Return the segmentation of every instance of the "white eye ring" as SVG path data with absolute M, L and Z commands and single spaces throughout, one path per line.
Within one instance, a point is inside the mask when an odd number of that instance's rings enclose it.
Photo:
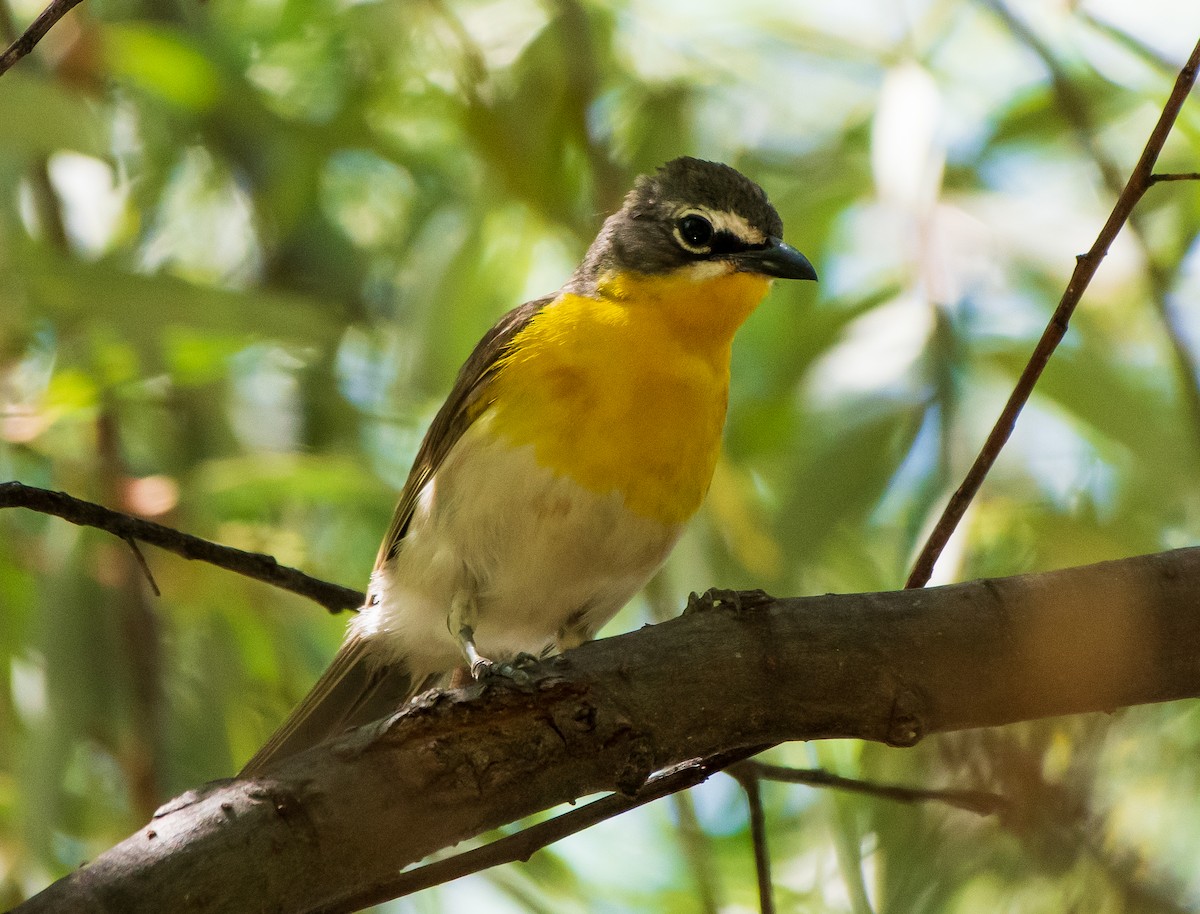
M 678 244 L 685 250 L 694 254 L 706 254 L 710 252 L 715 230 L 711 218 L 701 210 L 684 210 L 676 217 L 673 229 L 674 236 Z

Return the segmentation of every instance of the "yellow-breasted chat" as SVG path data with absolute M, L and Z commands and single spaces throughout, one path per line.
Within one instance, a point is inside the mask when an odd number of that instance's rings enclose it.
M 466 666 L 475 676 L 519 653 L 542 655 L 586 642 L 643 586 L 666 558 L 707 492 L 718 456 L 727 403 L 733 334 L 765 296 L 772 278 L 817 279 L 810 261 L 782 240 L 782 220 L 759 186 L 727 165 L 684 157 L 638 179 L 620 210 L 608 218 L 579 267 L 560 290 L 508 312 L 477 344 L 423 440 L 375 563 L 366 600 L 333 662 L 303 702 L 241 772 L 253 776 L 274 761 L 396 710 L 409 698 Z

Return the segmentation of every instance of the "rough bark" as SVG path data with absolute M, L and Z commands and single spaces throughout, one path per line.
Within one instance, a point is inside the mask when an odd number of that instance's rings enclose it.
M 217 782 L 176 801 L 137 833 L 20 907 L 17 912 L 294 912 L 319 910 L 390 876 L 429 853 L 526 815 L 596 791 L 635 791 L 652 770 L 733 748 L 788 740 L 851 737 L 907 746 L 932 733 L 1200 696 L 1200 549 L 1189 549 L 1061 571 L 915 591 L 772 600 L 738 610 L 724 604 L 581 648 L 540 667 L 527 691 L 488 683 L 457 692 L 432 694 L 390 719 L 292 759 L 257 780 Z

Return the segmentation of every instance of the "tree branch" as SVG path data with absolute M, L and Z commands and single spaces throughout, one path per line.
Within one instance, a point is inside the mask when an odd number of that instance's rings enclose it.
M 1150 181 L 1154 183 L 1180 181 L 1200 181 L 1200 172 L 1188 172 L 1184 173 L 1157 173 L 1152 175 Z
M 142 541 L 191 560 L 203 561 L 311 599 L 333 613 L 361 606 L 365 598 L 360 592 L 311 577 L 296 569 L 278 564 L 273 557 L 217 544 L 156 523 L 144 520 L 57 492 L 13 482 L 0 483 L 0 508 L 21 507 L 56 516 L 76 525 L 94 527 L 109 532 L 128 542 Z
M 761 794 L 761 780 L 758 769 L 752 766 L 742 767 L 735 766 L 729 773 L 740 783 L 747 800 L 753 848 L 760 909 L 760 914 L 775 914 L 775 909 L 765 814 Z
M 1086 94 L 1078 88 L 1051 48 L 1001 0 L 983 0 L 984 4 L 1000 18 L 1016 39 L 1037 56 L 1049 74 L 1051 88 L 1059 103 L 1059 109 L 1077 144 L 1095 164 L 1109 193 L 1117 199 L 1123 194 L 1125 182 L 1119 165 L 1098 140 L 1098 132 Z M 1200 389 L 1196 362 L 1187 339 L 1185 324 L 1172 300 L 1171 290 L 1176 280 L 1180 262 L 1169 268 L 1160 261 L 1148 239 L 1147 220 L 1135 209 L 1130 212 L 1128 223 L 1130 236 L 1140 249 L 1146 265 L 1146 277 L 1152 300 L 1159 314 L 1176 366 L 1182 391 L 1191 414 L 1193 432 L 1200 444 Z M 1151 185 L 1165 181 L 1190 180 L 1187 174 L 1152 174 L 1149 179 Z M 1179 239 L 1180 250 L 1191 246 L 1185 239 Z M 1173 72 L 1178 68 L 1172 63 L 1166 68 Z M 1118 40 L 1111 32 L 1108 37 Z
M 751 747 L 688 762 L 653 776 L 633 795 L 615 793 L 477 848 L 410 870 L 363 891 L 347 894 L 330 905 L 315 909 L 307 914 L 348 914 L 502 864 L 527 860 L 537 851 L 569 836 L 654 801 L 698 785 L 726 767 L 761 752 L 763 747 Z
M 1200 547 L 1063 571 L 896 593 L 828 596 L 718 604 L 630 634 L 591 643 L 539 666 L 528 689 L 485 683 L 455 692 L 429 693 L 394 716 L 290 759 L 255 780 L 214 783 L 167 806 L 149 826 L 17 909 L 21 914 L 65 910 L 130 914 L 161 910 L 299 912 L 351 910 L 338 899 L 364 896 L 408 865 L 436 851 L 525 816 L 600 790 L 638 796 L 652 772 L 718 753 L 750 753 L 765 744 L 791 739 L 860 738 L 907 746 L 930 734 L 1200 695 Z
M 1006 404 L 967 475 L 952 496 L 915 562 L 905 587 L 918 588 L 927 583 L 938 558 L 1011 434 L 1022 410 L 1051 356 L 1066 333 L 1070 318 L 1111 245 L 1141 198 L 1154 183 L 1153 168 L 1178 115 L 1195 81 L 1200 61 L 1200 44 L 1199 40 L 1182 70 L 1143 151 L 1110 216 L 1089 252 L 1078 257 L 1075 269 L 1065 291 Z M 1003 8 L 1001 4 L 991 0 L 992 8 Z
M 724 891 L 715 858 L 714 841 L 704 830 L 697 815 L 693 797 L 689 792 L 681 791 L 670 797 L 672 812 L 683 856 L 691 872 L 694 885 L 691 895 L 695 906 L 696 914 L 719 914 L 724 906 L 722 902 Z
M 1002 813 L 1008 809 L 1009 803 L 1005 797 L 990 791 L 954 789 L 923 789 L 891 784 L 882 784 L 840 776 L 821 769 L 797 769 L 750 760 L 737 764 L 734 770 L 751 769 L 756 772 L 759 779 L 846 791 L 907 804 L 926 802 L 937 802 L 983 816 Z
M 0 56 L 0 75 L 4 74 L 19 60 L 28 54 L 53 26 L 82 0 L 53 0 L 34 21 Z

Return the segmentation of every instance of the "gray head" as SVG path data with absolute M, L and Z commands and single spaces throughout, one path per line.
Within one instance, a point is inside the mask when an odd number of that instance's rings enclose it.
M 805 257 L 782 241 L 782 221 L 761 187 L 728 165 L 683 156 L 667 163 L 652 176 L 640 176 L 618 212 L 608 218 L 572 281 L 572 287 L 593 286 L 599 276 L 610 269 L 658 276 L 703 263 L 719 263 L 734 271 L 750 272 L 772 277 L 816 280 L 816 272 Z

